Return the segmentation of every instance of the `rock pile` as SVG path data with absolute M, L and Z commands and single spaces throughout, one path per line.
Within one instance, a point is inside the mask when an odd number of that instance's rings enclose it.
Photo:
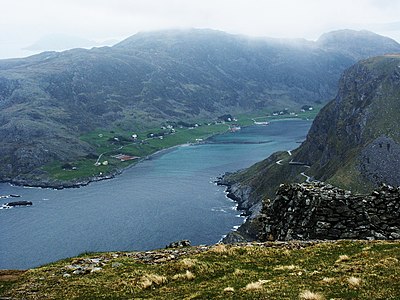
M 188 240 L 181 240 L 179 241 L 173 242 L 166 246 L 165 248 L 176 248 L 187 247 L 191 246 L 191 242 Z
M 72 275 L 83 275 L 87 274 L 101 271 L 108 261 L 110 260 L 103 257 L 97 257 L 95 258 L 77 258 L 73 260 L 71 264 L 64 266 L 66 267 L 62 270 L 64 271 L 63 277 L 70 277 L 72 273 Z
M 387 185 L 383 185 L 369 195 L 354 195 L 349 191 L 341 190 L 326 183 L 315 183 L 292 184 L 284 184 L 278 189 L 276 198 L 272 201 L 265 202 L 259 218 L 262 225 L 260 240 L 298 240 L 329 239 L 333 240 L 340 239 L 400 239 L 400 188 L 395 188 Z

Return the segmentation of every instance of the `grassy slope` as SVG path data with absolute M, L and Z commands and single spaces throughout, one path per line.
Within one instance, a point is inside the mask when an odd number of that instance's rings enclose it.
M 296 243 L 270 243 L 227 246 L 223 245 L 154 251 L 145 253 L 103 253 L 89 254 L 61 261 L 29 271 L 8 281 L 3 281 L 4 277 L 0 276 L 0 295 L 14 299 L 122 299 L 135 298 L 180 299 L 400 299 L 400 293 L 400 242 L 368 241 L 341 241 L 303 244 Z M 82 264 L 92 258 L 101 259 L 102 269 L 93 273 L 65 277 L 64 273 L 72 273 L 66 266 L 73 264 Z M 303 298 L 299 295 L 307 290 L 315 293 L 313 298 Z
M 157 138 L 152 139 L 148 139 L 146 144 L 128 142 L 114 143 L 109 142 L 108 139 L 118 136 L 129 138 L 132 133 L 120 131 L 116 131 L 112 133 L 102 130 L 92 132 L 81 137 L 81 139 L 95 146 L 97 154 L 105 153 L 101 158 L 100 162 L 107 161 L 110 163 L 106 166 L 94 166 L 97 159 L 91 158 L 92 159 L 83 158 L 79 160 L 71 162 L 78 170 L 63 170 L 61 166 L 65 163 L 59 162 L 54 162 L 43 167 L 43 170 L 49 173 L 50 177 L 59 180 L 74 180 L 98 175 L 101 172 L 105 174 L 124 168 L 132 164 L 136 163 L 136 161 L 129 161 L 121 162 L 111 156 L 121 153 L 134 156 L 145 157 L 160 150 L 182 144 L 195 142 L 196 139 L 200 138 L 204 139 L 212 135 L 224 132 L 228 129 L 228 125 L 218 124 L 219 125 L 203 126 L 193 129 L 177 129 L 177 133 L 166 136 L 161 140 Z M 146 134 L 150 132 L 160 132 L 159 128 L 139 133 L 139 139 L 146 139 Z M 102 134 L 101 138 L 98 134 Z M 122 145 L 123 149 L 119 149 Z

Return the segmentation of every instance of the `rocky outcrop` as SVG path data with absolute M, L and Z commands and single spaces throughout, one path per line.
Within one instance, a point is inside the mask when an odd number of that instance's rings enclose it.
M 218 185 L 226 186 L 226 196 L 234 201 L 238 204 L 237 210 L 242 211 L 244 215 L 256 215 L 261 209 L 260 203 L 259 199 L 255 199 L 254 197 L 251 197 L 252 193 L 252 190 L 250 186 L 242 185 L 239 183 L 235 183 L 231 182 L 224 176 L 217 181 Z
M 260 240 L 302 240 L 371 239 L 400 239 L 400 188 L 395 188 L 384 184 L 369 195 L 355 195 L 350 192 L 322 183 L 284 184 L 278 189 L 276 198 L 272 201 L 265 201 L 259 220 L 262 225 Z
M 229 173 L 228 172 L 225 176 L 218 178 L 217 183 L 219 185 L 226 186 L 226 196 L 237 203 L 237 210 L 241 211 L 243 215 L 247 216 L 246 222 L 243 224 L 235 231 L 229 233 L 220 241 L 227 244 L 240 243 L 248 241 L 255 241 L 258 235 L 260 228 L 258 225 L 258 216 L 262 207 L 262 201 L 253 190 L 251 186 L 234 182 L 230 180 Z
M 182 240 L 174 242 L 173 242 L 166 246 L 167 250 L 169 248 L 176 248 L 187 247 L 191 246 L 191 241 L 189 240 Z
M 10 207 L 21 206 L 30 206 L 34 204 L 30 201 L 16 201 L 14 202 L 9 202 L 4 204 L 4 206 Z
M 362 175 L 369 181 L 375 184 L 386 183 L 397 186 L 400 186 L 400 178 L 398 172 L 400 168 L 400 144 L 395 141 L 391 138 L 385 136 L 381 136 L 373 141 L 361 151 L 359 159 L 359 168 Z

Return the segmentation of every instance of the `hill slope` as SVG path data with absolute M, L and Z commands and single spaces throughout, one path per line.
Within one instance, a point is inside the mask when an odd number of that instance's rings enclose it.
M 168 31 L 138 34 L 112 47 L 96 48 L 90 50 L 76 49 L 63 52 L 47 52 L 27 58 L 0 61 L 0 138 L 2 142 L 0 153 L 0 180 L 11 180 L 17 176 L 38 172 L 37 167 L 53 160 L 66 161 L 72 158 L 81 157 L 94 151 L 93 147 L 79 139 L 80 134 L 99 128 L 118 128 L 132 130 L 158 125 L 161 121 L 211 118 L 227 112 L 233 113 L 265 108 L 286 107 L 333 98 L 340 72 L 354 62 L 355 57 L 400 50 L 400 45 L 392 40 L 371 33 L 370 39 L 361 38 L 358 44 L 369 43 L 363 48 L 354 47 L 343 53 L 324 44 L 304 41 L 285 41 L 269 39 L 252 39 L 209 30 L 190 30 L 186 31 Z M 359 39 L 357 32 L 351 32 L 355 40 Z M 335 41 L 340 43 L 340 37 L 335 37 Z
M 301 146 L 295 158 L 312 166 L 308 173 L 322 180 L 329 180 L 341 186 L 361 190 L 366 190 L 371 186 L 376 186 L 382 182 L 396 186 L 400 185 L 400 177 L 396 171 L 400 165 L 398 158 L 400 153 L 400 122 L 397 115 L 400 108 L 400 56 L 390 55 L 364 61 L 347 70 L 343 75 L 338 94 L 335 100 L 325 107 L 315 121 L 315 126 L 311 128 L 307 141 Z
M 338 93 L 335 99 L 326 105 L 315 119 L 305 142 L 289 156 L 285 153 L 277 153 L 266 160 L 235 176 L 258 186 L 266 186 L 268 181 L 277 184 L 283 183 L 285 177 L 288 181 L 303 178 L 299 173 L 303 171 L 316 179 L 331 182 L 343 188 L 349 188 L 361 192 L 369 191 L 374 187 L 378 186 L 381 182 L 397 186 L 400 185 L 400 177 L 396 171 L 399 167 L 400 122 L 397 116 L 400 106 L 400 55 L 387 55 L 362 61 L 345 71 L 341 79 Z M 300 164 L 289 164 L 290 161 L 298 162 L 311 167 L 306 168 Z M 275 164 L 278 159 L 283 159 L 282 165 Z M 266 193 L 272 196 L 270 192 L 277 189 L 272 188 Z
M 280 184 L 285 183 L 305 181 L 307 177 L 331 183 L 342 188 L 349 189 L 355 192 L 370 192 L 381 183 L 400 186 L 400 176 L 397 170 L 400 168 L 400 122 L 397 115 L 400 110 L 400 55 L 387 55 L 362 61 L 346 70 L 341 79 L 337 96 L 322 109 L 314 121 L 305 142 L 289 156 L 287 152 L 276 153 L 267 159 L 245 170 L 225 177 L 223 183 L 230 185 L 230 192 L 240 199 L 244 208 L 256 212 L 261 208 L 261 201 L 268 198 L 273 199 L 276 191 Z M 246 234 L 248 223 L 241 230 Z
M 319 243 L 312 242 L 274 243 L 263 243 L 228 246 L 222 245 L 160 250 L 143 253 L 105 253 L 89 254 L 65 260 L 28 271 L 20 275 L 16 272 L 0 271 L 0 296 L 13 299 L 126 299 L 130 298 L 173 299 L 398 299 L 400 295 L 400 285 L 398 279 L 400 268 L 399 242 L 382 242 L 342 241 Z

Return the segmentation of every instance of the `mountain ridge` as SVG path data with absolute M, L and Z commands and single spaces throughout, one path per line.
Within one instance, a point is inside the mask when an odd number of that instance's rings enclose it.
M 225 113 L 235 113 L 269 108 L 292 107 L 333 97 L 340 72 L 355 61 L 351 57 L 296 41 L 294 47 L 282 41 L 246 38 L 209 30 L 193 30 L 189 31 L 173 31 L 172 36 L 163 32 L 139 34 L 127 39 L 112 47 L 85 49 L 75 49 L 62 52 L 47 52 L 23 59 L 1 60 L 0 65 L 0 137 L 4 145 L 0 151 L 0 163 L 5 167 L 0 170 L 0 180 L 9 180 L 33 172 L 41 172 L 37 168 L 54 160 L 65 161 L 82 157 L 96 150 L 93 146 L 79 139 L 79 135 L 100 128 L 134 130 L 155 126 L 166 120 L 182 120 L 212 118 Z M 384 52 L 389 50 L 382 46 L 379 51 Z

